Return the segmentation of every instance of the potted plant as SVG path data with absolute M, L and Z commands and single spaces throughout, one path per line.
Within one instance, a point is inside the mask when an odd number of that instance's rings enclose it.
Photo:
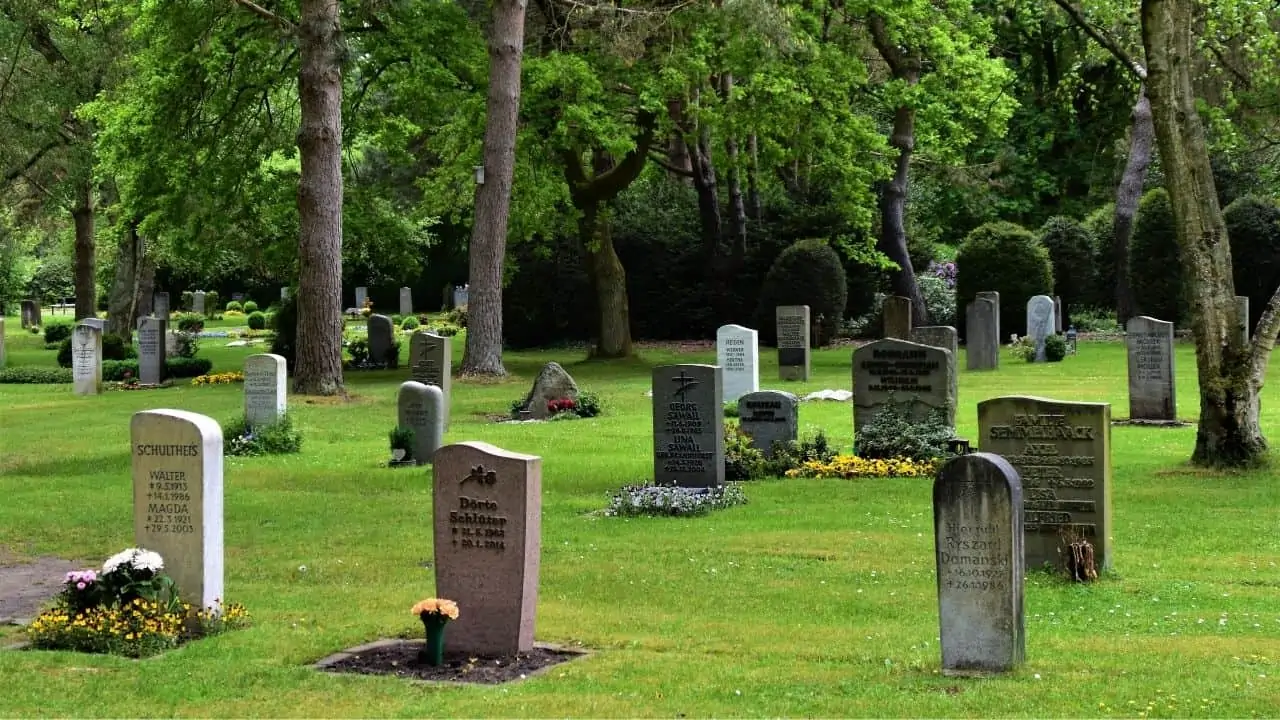
M 449 621 L 457 618 L 459 614 L 458 606 L 454 601 L 440 598 L 428 598 L 415 604 L 411 610 L 412 614 L 417 615 L 423 623 L 425 631 L 425 643 L 419 654 L 420 661 L 432 666 L 442 665 L 443 661 L 445 627 Z
M 396 467 L 417 464 L 413 456 L 413 449 L 415 434 L 413 428 L 402 426 L 398 426 L 389 432 L 389 440 L 391 451 L 390 467 Z

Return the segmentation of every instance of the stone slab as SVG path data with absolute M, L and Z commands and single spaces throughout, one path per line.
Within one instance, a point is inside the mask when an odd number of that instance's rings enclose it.
M 441 447 L 444 433 L 443 420 L 443 410 L 444 402 L 443 391 L 437 386 L 424 384 L 414 381 L 408 381 L 401 384 L 397 396 L 398 426 L 412 428 L 414 432 L 413 461 L 419 465 L 430 465 L 435 452 Z
M 968 304 L 966 311 L 966 362 L 968 370 L 995 370 L 999 368 L 1000 355 L 998 306 L 986 298 L 979 298 Z
M 1028 300 L 1026 313 L 1027 335 L 1035 347 L 1035 362 L 1047 362 L 1045 343 L 1047 337 L 1053 333 L 1054 321 L 1054 304 L 1052 298 L 1044 295 L 1037 295 Z
M 859 347 L 853 351 L 854 423 L 855 433 L 872 420 L 881 407 L 888 403 L 908 404 L 910 416 L 924 420 L 934 410 L 941 410 L 947 425 L 954 428 L 956 403 L 953 358 L 948 350 L 897 339 L 882 339 Z
M 771 458 L 773 454 L 773 444 L 777 442 L 796 441 L 798 436 L 798 415 L 799 399 L 794 395 L 784 391 L 764 390 L 744 394 L 738 402 L 740 428 L 752 439 L 752 445 L 764 452 L 765 456 Z
M 738 325 L 731 324 L 718 328 L 716 341 L 717 363 L 723 370 L 724 394 L 724 402 L 736 402 L 743 395 L 757 391 L 759 387 L 758 336 L 757 330 Z
M 451 338 L 420 330 L 412 334 L 410 340 L 410 363 L 411 379 L 421 383 L 440 387 L 444 397 L 444 427 L 447 432 L 449 427 L 451 396 L 451 369 L 452 355 Z
M 168 322 L 167 317 L 139 317 L 138 322 L 138 342 L 139 382 L 144 385 L 158 385 L 165 379 L 166 367 L 167 344 L 165 340 Z
M 690 487 L 718 487 L 724 484 L 724 448 L 722 368 L 710 365 L 687 364 L 655 367 L 652 373 L 653 402 L 654 484 Z
M 244 409 L 246 421 L 252 427 L 277 423 L 287 410 L 287 360 L 279 355 L 265 353 L 248 356 L 245 360 L 243 368 L 244 380 Z
M 810 306 L 778 306 L 775 311 L 775 316 L 779 373 L 780 379 L 787 381 L 808 381 L 810 377 L 810 357 L 811 329 Z
M 1129 319 L 1126 325 L 1126 340 L 1128 363 L 1128 381 L 1130 420 L 1176 421 L 1175 359 L 1174 352 L 1174 324 L 1146 316 L 1138 316 Z
M 912 303 L 910 298 L 899 296 L 889 296 L 884 299 L 883 306 L 883 337 L 904 340 L 909 340 L 912 329 Z
M 78 395 L 96 395 L 102 393 L 102 330 L 94 324 L 82 322 L 73 329 L 71 342 L 72 350 L 74 392 Z
M 413 315 L 413 307 L 412 290 L 408 287 L 402 287 L 399 291 L 399 314 L 403 316 Z

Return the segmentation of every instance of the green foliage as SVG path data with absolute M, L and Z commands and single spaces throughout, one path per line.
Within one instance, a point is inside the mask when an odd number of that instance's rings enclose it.
M 190 291 L 183 291 L 181 294 L 181 307 L 184 311 L 193 312 L 194 308 L 194 292 Z
M 1116 290 L 1118 282 L 1116 261 L 1117 251 L 1114 224 L 1115 204 L 1111 203 L 1099 208 L 1088 215 L 1081 225 L 1090 234 L 1094 272 L 1088 295 L 1083 302 L 1088 306 L 1098 308 L 1116 308 Z M 1078 315 L 1073 311 L 1073 320 Z
M 937 325 L 956 325 L 956 300 L 955 289 L 950 286 L 945 279 L 927 274 L 916 275 L 918 285 L 924 298 L 926 307 L 932 324 Z
M 66 368 L 34 367 L 21 367 L 15 366 L 0 368 L 0 384 L 65 384 L 73 382 L 72 370 Z
M 717 488 L 690 488 L 674 486 L 626 486 L 612 495 L 604 514 L 609 517 L 637 517 L 644 516 L 667 517 L 689 517 L 705 515 L 714 510 L 719 510 L 747 503 L 747 498 L 738 484 L 728 484 Z
M 459 328 L 466 328 L 468 320 L 468 309 L 464 307 L 457 307 L 449 310 L 445 315 L 445 322 Z
M 1276 201 L 1255 196 L 1244 196 L 1231 203 L 1223 212 L 1231 248 L 1235 289 L 1236 294 L 1250 297 L 1250 309 L 1249 328 L 1255 328 L 1272 295 L 1280 284 L 1280 206 Z
M 740 417 L 740 409 L 737 402 L 725 402 L 723 410 L 723 417 L 727 419 L 732 419 Z
M 397 426 L 390 431 L 388 436 L 390 448 L 393 451 L 400 450 L 404 451 L 401 461 L 409 461 L 414 460 L 413 455 L 413 450 L 415 439 L 415 432 L 412 427 L 404 426 Z
M 71 368 L 73 364 L 72 349 L 72 339 L 68 337 L 62 340 L 58 347 L 56 361 L 60 367 L 67 368 Z
M 847 289 L 845 273 L 839 257 L 825 240 L 801 240 L 783 251 L 770 269 L 761 288 L 756 320 L 763 343 L 776 344 L 775 310 L 779 305 L 809 305 L 812 319 L 819 332 L 814 342 L 821 345 L 834 339 L 846 306 Z
M 1046 221 L 1039 231 L 1039 240 L 1048 250 L 1052 265 L 1054 282 L 1053 295 L 1060 296 L 1064 307 L 1064 315 L 1069 315 L 1072 309 L 1091 299 L 1090 294 L 1096 274 L 1093 264 L 1093 237 L 1081 224 L 1063 216 L 1056 216 Z
M 725 480 L 731 482 L 739 482 L 759 479 L 765 476 L 767 469 L 764 453 L 753 446 L 751 438 L 735 423 L 724 423 L 724 454 Z
M 1048 362 L 1059 362 L 1066 358 L 1067 352 L 1067 341 L 1062 335 L 1052 334 L 1045 338 L 1045 354 Z
M 68 320 L 62 319 L 49 319 L 43 327 L 43 333 L 45 344 L 52 344 L 59 343 L 70 338 L 74 329 L 74 323 Z
M 1094 308 L 1086 308 L 1075 312 L 1072 316 L 1072 323 L 1078 332 L 1085 333 L 1107 333 L 1114 334 L 1119 332 L 1120 328 L 1114 310 L 1101 310 Z
M 417 317 L 410 315 L 403 318 L 400 323 L 401 330 L 408 331 L 416 330 L 421 325 Z
M 290 415 L 286 413 L 277 422 L 250 426 L 243 415 L 223 424 L 224 444 L 224 454 L 228 456 L 255 456 L 297 453 L 301 451 L 302 438 Z
M 244 308 L 241 302 L 233 300 L 228 302 L 225 308 L 227 312 L 242 312 Z
M 1025 334 L 1025 310 L 1028 299 L 1036 295 L 1053 293 L 1053 272 L 1048 251 L 1031 232 L 1012 223 L 999 222 L 983 225 L 971 232 L 957 252 L 956 318 L 957 328 L 964 334 L 965 306 L 974 300 L 978 292 L 995 291 L 1000 293 L 1000 327 L 1003 334 Z
M 128 379 L 136 380 L 139 375 L 139 362 L 136 360 L 104 360 L 102 364 L 102 380 L 105 382 L 122 382 Z
M 259 306 L 255 301 L 251 300 L 246 300 L 243 304 L 243 311 L 247 314 L 251 314 L 259 310 Z
M 906 403 L 897 403 L 891 399 L 881 406 L 874 418 L 862 426 L 855 438 L 856 455 L 864 459 L 881 459 L 904 458 L 916 461 L 921 461 L 948 456 L 947 445 L 954 435 L 953 429 L 946 424 L 944 411 L 934 408 L 925 419 L 913 419 L 910 414 L 910 406 Z
M 254 311 L 248 315 L 246 321 L 249 328 L 253 330 L 261 330 L 265 329 L 267 324 L 265 314 L 260 311 Z
M 271 344 L 271 353 L 284 357 L 289 367 L 294 367 L 296 359 L 297 312 L 296 293 L 291 292 L 288 298 L 280 301 L 273 318 L 271 326 L 274 331 Z
M 169 378 L 192 378 L 209 373 L 213 366 L 212 361 L 206 358 L 188 357 L 174 357 L 166 359 L 166 370 Z
M 102 336 L 102 357 L 104 361 L 109 360 L 125 360 L 137 357 L 137 348 L 123 338 L 114 334 L 104 333 Z
M 1187 316 L 1187 306 L 1184 297 L 1183 271 L 1175 230 L 1175 223 L 1169 196 L 1163 187 L 1145 193 L 1140 202 L 1129 249 L 1129 279 L 1135 302 L 1137 313 L 1181 324 Z
M 573 410 L 576 415 L 583 418 L 589 418 L 596 417 L 602 414 L 604 409 L 603 402 L 598 394 L 590 391 L 580 391 L 575 401 L 575 405 Z
M 176 315 L 174 319 L 177 330 L 186 333 L 198 333 L 203 331 L 206 319 L 204 315 L 192 312 L 184 312 Z
M 766 461 L 767 475 L 771 477 L 783 477 L 788 470 L 798 469 L 807 462 L 814 461 L 828 463 L 834 460 L 838 453 L 836 448 L 832 447 L 824 431 L 819 429 L 815 434 L 803 436 L 794 441 L 775 442 L 772 448 L 772 456 Z

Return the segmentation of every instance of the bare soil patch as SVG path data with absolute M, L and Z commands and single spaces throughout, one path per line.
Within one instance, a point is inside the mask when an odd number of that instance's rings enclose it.
M 435 666 L 428 665 L 417 659 L 423 640 L 395 639 L 379 641 L 347 650 L 324 659 L 315 664 L 317 668 L 327 672 L 361 674 L 391 675 L 412 680 L 492 685 L 521 680 L 545 672 L 550 668 L 585 655 L 586 651 L 538 643 L 531 652 L 502 657 L 478 657 L 456 652 L 445 652 L 443 665 Z

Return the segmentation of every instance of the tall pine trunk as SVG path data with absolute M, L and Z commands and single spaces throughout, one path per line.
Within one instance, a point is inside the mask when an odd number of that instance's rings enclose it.
M 506 376 L 502 360 L 503 339 L 502 282 L 515 158 L 521 90 L 521 68 L 526 0 L 494 0 L 489 43 L 490 68 L 484 148 L 484 182 L 477 187 L 475 221 L 469 249 L 470 283 L 468 329 L 461 372 L 468 375 Z
M 96 288 L 95 267 L 96 261 L 94 200 L 92 184 L 84 181 L 76 189 L 76 204 L 72 211 L 75 232 L 74 241 L 74 262 L 75 320 L 96 317 Z
M 1143 84 L 1133 109 L 1129 151 L 1126 165 L 1117 189 L 1113 227 L 1114 244 L 1113 249 L 1116 274 L 1116 302 L 1117 320 L 1122 326 L 1134 313 L 1134 300 L 1128 277 L 1129 257 L 1129 246 L 1147 171 L 1152 159 L 1155 134 L 1150 101 Z
M 339 20 L 339 3 L 334 0 L 302 0 L 297 31 L 301 65 L 298 76 L 301 122 L 297 137 L 301 166 L 297 201 L 300 220 L 298 313 L 294 391 L 302 394 L 329 395 L 344 393 L 341 356 L 343 325 L 341 310 L 343 181 L 341 149 L 342 137 L 342 36 Z
M 1200 396 L 1200 416 L 1192 462 L 1196 465 L 1242 467 L 1264 460 L 1267 446 L 1258 423 L 1258 396 L 1267 358 L 1255 359 L 1238 329 L 1230 249 L 1213 179 L 1203 125 L 1198 114 L 1191 73 L 1196 64 L 1191 33 L 1195 4 L 1194 0 L 1142 0 L 1142 36 L 1147 59 L 1148 85 L 1157 143 L 1173 210 L 1186 287 L 1191 299 Z M 1271 343 L 1262 342 L 1254 352 L 1269 354 Z M 1263 372 L 1251 372 L 1259 364 Z

